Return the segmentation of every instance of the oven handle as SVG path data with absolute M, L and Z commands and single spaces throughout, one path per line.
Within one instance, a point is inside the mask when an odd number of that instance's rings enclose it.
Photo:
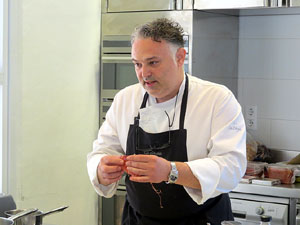
M 234 218 L 245 219 L 246 219 L 246 212 L 243 211 L 233 210 L 232 211 Z
M 127 54 L 123 56 L 116 56 L 112 55 L 112 56 L 103 55 L 102 58 L 103 63 L 132 63 L 132 59 L 130 55 L 128 54 Z

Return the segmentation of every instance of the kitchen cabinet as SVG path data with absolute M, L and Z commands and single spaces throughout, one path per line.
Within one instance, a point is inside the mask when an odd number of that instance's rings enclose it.
M 195 0 L 194 5 L 194 9 L 198 9 L 202 10 L 207 9 L 236 9 L 249 8 L 268 7 L 277 7 L 280 0 L 279 1 L 275 0 L 246 0 L 242 1 L 238 0 L 229 0 L 225 1 L 221 0 Z
M 109 13 L 114 12 L 125 12 L 146 11 L 155 11 L 160 10 L 158 11 L 167 10 L 177 10 L 188 9 L 192 9 L 192 6 L 193 0 L 154 0 L 150 1 L 132 0 L 108 0 L 104 1 L 101 2 L 103 2 L 102 6 L 102 10 L 103 10 Z

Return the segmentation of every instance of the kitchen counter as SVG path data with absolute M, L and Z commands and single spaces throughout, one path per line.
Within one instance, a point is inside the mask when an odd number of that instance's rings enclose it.
M 300 183 L 290 184 L 291 185 L 283 184 L 271 186 L 253 184 L 239 183 L 238 186 L 231 192 L 237 192 L 241 193 L 254 194 L 272 196 L 279 197 L 283 197 L 300 199 Z

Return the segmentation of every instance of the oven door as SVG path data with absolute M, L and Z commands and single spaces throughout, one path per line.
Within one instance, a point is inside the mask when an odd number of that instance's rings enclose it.
M 111 198 L 107 198 L 101 197 L 100 206 L 101 211 L 100 214 L 99 221 L 99 225 L 121 225 L 122 216 L 126 195 L 126 190 L 125 186 L 121 185 L 120 185 L 115 195 Z
M 102 60 L 102 93 L 106 96 L 114 97 L 115 94 L 120 90 L 128 86 L 133 84 L 138 83 L 138 81 L 133 63 L 132 63 L 130 54 L 106 54 L 108 55 L 103 55 Z

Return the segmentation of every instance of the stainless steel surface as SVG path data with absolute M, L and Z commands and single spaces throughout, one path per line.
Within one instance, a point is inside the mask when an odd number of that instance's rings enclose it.
M 289 185 L 284 185 L 284 184 L 272 186 L 267 186 L 251 184 L 247 184 L 239 183 L 237 187 L 233 190 L 233 192 L 237 192 L 253 194 L 262 195 L 266 195 L 270 196 L 279 197 L 293 198 L 300 199 L 300 183 L 297 183 Z
M 18 219 L 15 220 L 15 225 L 35 225 L 35 219 L 37 214 L 41 213 L 41 211 L 37 211 L 35 212 L 30 214 L 22 217 Z M 5 212 L 6 215 L 8 216 L 12 216 L 25 211 L 24 209 L 17 209 L 13 210 L 10 210 Z
M 300 5 L 300 0 L 287 0 L 289 8 L 290 7 L 299 7 Z
M 296 225 L 296 216 L 297 212 L 296 207 L 297 202 L 300 201 L 300 183 L 297 183 L 289 185 L 284 185 L 284 184 L 272 186 L 267 186 L 251 184 L 244 184 L 240 183 L 233 191 L 231 194 L 245 194 L 251 196 L 250 198 L 254 200 L 253 198 L 257 196 L 261 197 L 262 196 L 267 197 L 271 200 L 274 199 L 278 199 L 278 197 L 282 198 L 286 198 L 288 200 L 289 214 L 288 216 L 289 220 L 289 225 Z
M 201 10 L 208 9 L 232 9 L 239 8 L 237 9 L 248 8 L 267 7 L 277 7 L 278 5 L 278 1 L 276 0 L 242 0 L 244 1 L 236 0 L 226 0 L 228 1 L 220 0 L 195 0 L 194 4 L 194 8 L 197 9 Z
M 23 211 L 7 218 L 0 217 L 0 225 L 11 225 L 16 223 L 14 222 L 18 219 L 35 212 L 38 210 L 36 209 L 27 209 Z
M 16 219 L 15 224 L 16 225 L 42 225 L 42 221 L 44 216 L 55 213 L 60 212 L 69 207 L 67 206 L 63 206 L 46 212 L 39 211 L 39 210 L 33 213 L 31 213 L 28 215 L 23 216 L 20 218 Z M 9 216 L 20 215 L 18 214 L 28 210 L 21 209 L 18 209 L 14 210 L 10 210 L 4 213 Z
M 119 186 L 117 191 L 115 195 L 111 198 L 107 198 L 101 197 L 101 201 L 99 201 L 100 207 L 101 211 L 100 210 L 101 216 L 99 220 L 99 225 L 121 225 L 122 214 L 126 196 L 126 190 L 125 186 Z
M 110 12 L 117 12 L 134 11 L 138 11 L 157 10 L 176 10 L 174 0 L 154 0 L 150 1 L 130 0 L 107 0 L 108 8 L 107 6 L 107 11 Z
M 296 224 L 299 225 L 300 225 L 300 203 L 296 205 L 297 210 L 296 219 Z
M 42 225 L 43 217 L 51 214 L 61 212 L 67 208 L 69 207 L 67 206 L 63 206 L 58 208 L 56 208 L 45 212 L 39 213 L 41 214 L 36 215 L 35 221 L 35 225 Z M 24 223 L 23 225 L 25 225 Z
M 163 11 L 174 10 L 193 9 L 193 0 L 155 0 L 151 1 L 129 0 L 102 0 L 102 12 L 105 13 L 126 12 L 148 11 L 160 11 L 165 10 Z
M 289 203 L 288 199 L 282 198 L 269 197 L 259 196 L 252 196 L 245 194 L 235 194 L 231 193 L 230 195 L 232 210 L 236 221 L 240 221 L 243 225 L 246 224 L 260 224 L 260 216 L 265 215 L 272 216 L 272 225 L 288 225 L 288 217 Z

